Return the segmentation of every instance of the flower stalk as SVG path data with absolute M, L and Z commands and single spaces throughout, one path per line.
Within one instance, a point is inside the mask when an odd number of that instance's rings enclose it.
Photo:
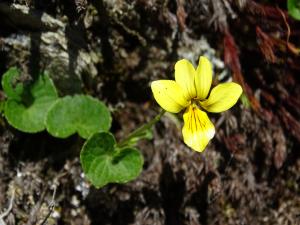
M 131 143 L 135 142 L 135 140 L 138 140 L 142 138 L 148 130 L 152 128 L 152 126 L 158 122 L 164 114 L 166 111 L 164 110 L 160 110 L 162 111 L 151 120 L 147 123 L 141 126 L 132 132 L 124 139 L 117 144 L 117 147 L 121 149 L 128 146 L 131 146 Z

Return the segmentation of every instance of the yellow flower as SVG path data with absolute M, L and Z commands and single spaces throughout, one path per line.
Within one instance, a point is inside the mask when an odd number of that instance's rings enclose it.
M 200 108 L 212 113 L 216 113 L 224 111 L 232 107 L 237 102 L 243 90 L 239 84 L 232 82 L 220 84 L 213 88 L 208 97 L 212 81 L 212 66 L 209 60 L 205 57 L 201 56 L 199 60 L 199 64 L 196 70 L 188 60 L 182 59 L 175 64 L 175 81 L 171 80 L 159 80 L 151 83 L 151 88 L 155 99 L 160 106 L 165 110 L 172 113 L 177 113 L 186 107 L 186 109 L 183 115 L 184 125 L 182 131 L 184 141 L 188 146 L 197 151 L 202 152 L 213 137 L 215 133 L 215 129 L 214 126 L 204 111 L 200 110 Z

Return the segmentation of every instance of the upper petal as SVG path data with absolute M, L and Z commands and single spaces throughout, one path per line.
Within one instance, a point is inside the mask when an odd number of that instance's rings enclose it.
M 213 72 L 212 70 L 212 66 L 211 62 L 206 58 L 207 57 L 201 56 L 199 60 L 199 63 L 196 72 L 195 80 L 195 84 L 197 96 L 197 98 L 201 100 L 206 98 L 209 92 L 211 86 L 212 80 L 212 76 Z
M 195 69 L 191 63 L 187 60 L 185 59 L 181 59 L 183 60 L 179 60 L 175 65 L 175 79 L 176 81 L 180 86 L 183 90 L 184 94 L 187 99 L 191 99 L 195 97 L 196 97 L 196 91 L 194 81 L 196 73 Z
M 200 103 L 203 108 L 208 111 L 211 112 L 215 113 L 224 111 L 232 107 L 237 101 L 242 93 L 242 89 L 240 85 L 236 83 L 232 82 L 228 82 L 230 83 L 225 83 L 217 85 L 216 87 L 212 89 L 211 93 L 208 99 Z
M 195 105 L 190 105 L 186 110 L 183 116 L 184 121 L 184 125 L 182 131 L 184 142 L 195 151 L 202 152 L 213 137 L 215 133 L 215 129 L 214 126 L 209 119 L 206 113 L 202 111 Z
M 175 81 L 171 80 L 159 80 L 151 83 L 151 88 L 155 99 L 160 106 L 165 110 L 169 112 L 176 113 L 177 113 L 187 106 L 189 104 L 185 97 L 184 96 L 183 91 L 181 88 Z

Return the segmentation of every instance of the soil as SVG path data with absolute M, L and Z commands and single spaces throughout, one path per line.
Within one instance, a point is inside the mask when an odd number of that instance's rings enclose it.
M 47 70 L 55 82 L 61 96 L 76 93 L 86 93 L 102 100 L 110 107 L 113 117 L 112 133 L 120 140 L 141 124 L 153 118 L 160 110 L 153 98 L 149 85 L 151 81 L 159 79 L 174 79 L 174 65 L 178 59 L 187 58 L 195 64 L 201 54 L 210 58 L 214 66 L 214 85 L 220 82 L 232 80 L 241 84 L 245 94 L 242 100 L 230 110 L 220 114 L 208 114 L 216 127 L 216 135 L 203 153 L 194 152 L 183 143 L 181 133 L 182 115 L 167 114 L 153 127 L 153 139 L 140 141 L 138 145 L 145 159 L 143 171 L 137 179 L 126 184 L 111 184 L 96 190 L 85 178 L 79 162 L 79 153 L 84 140 L 75 135 L 67 139 L 52 138 L 47 132 L 28 134 L 13 129 L 2 116 L 0 121 L 0 213 L 12 206 L 7 214 L 0 215 L 0 224 L 70 224 L 74 225 L 103 224 L 178 225 L 182 224 L 203 225 L 217 224 L 244 225 L 295 225 L 300 224 L 300 121 L 299 81 L 300 61 L 299 55 L 300 37 L 299 22 L 291 18 L 286 11 L 286 1 L 280 0 L 270 1 L 236 0 L 213 1 L 209 0 L 74 0 L 61 1 L 53 0 L 16 0 L 12 1 L 0 1 L 0 75 L 13 65 L 21 68 L 25 80 L 29 80 L 41 71 Z M 2 100 L 6 96 L 1 92 Z

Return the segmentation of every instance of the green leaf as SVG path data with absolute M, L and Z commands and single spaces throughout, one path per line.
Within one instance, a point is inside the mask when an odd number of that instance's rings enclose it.
M 5 107 L 6 102 L 4 101 L 0 101 L 0 114 L 4 113 Z
M 244 93 L 243 92 L 240 98 L 240 99 L 242 103 L 245 107 L 246 108 L 250 108 L 251 106 L 251 104 L 246 94 Z
M 8 123 L 17 129 L 23 131 L 23 132 L 34 133 L 41 131 L 45 129 L 45 125 L 44 123 L 47 112 L 49 108 L 55 101 L 58 97 L 55 87 L 52 81 L 47 74 L 40 75 L 36 81 L 26 86 L 18 82 L 18 78 L 20 75 L 18 69 L 13 68 L 4 74 L 2 81 L 2 85 L 5 92 L 8 98 L 6 103 L 4 113 Z
M 128 148 L 120 149 L 116 148 L 116 143 L 114 137 L 111 133 L 101 132 L 102 133 L 97 133 L 90 137 L 86 142 L 83 147 L 80 155 L 80 159 L 83 170 L 88 180 L 90 180 L 92 184 L 98 188 L 102 187 L 109 183 L 125 183 L 130 181 L 136 178 L 140 173 L 142 169 L 143 163 L 143 157 L 137 149 L 133 148 Z
M 1 83 L 4 91 L 8 98 L 13 99 L 15 99 L 21 101 L 22 99 L 22 97 L 21 97 L 24 91 L 24 85 L 19 80 L 20 74 L 19 70 L 15 67 L 11 67 L 10 69 L 3 74 Z
M 94 98 L 90 96 L 82 95 L 76 95 L 72 97 L 67 96 L 58 100 L 50 109 L 47 115 L 46 122 L 46 127 L 48 132 L 55 137 L 64 138 L 71 136 L 73 134 L 77 133 L 83 138 L 87 138 L 96 132 L 107 131 L 109 130 L 111 123 L 111 117 L 110 113 L 105 104 Z
M 291 15 L 294 19 L 299 20 L 300 20 L 300 0 L 288 0 L 287 2 L 287 6 L 289 15 Z

